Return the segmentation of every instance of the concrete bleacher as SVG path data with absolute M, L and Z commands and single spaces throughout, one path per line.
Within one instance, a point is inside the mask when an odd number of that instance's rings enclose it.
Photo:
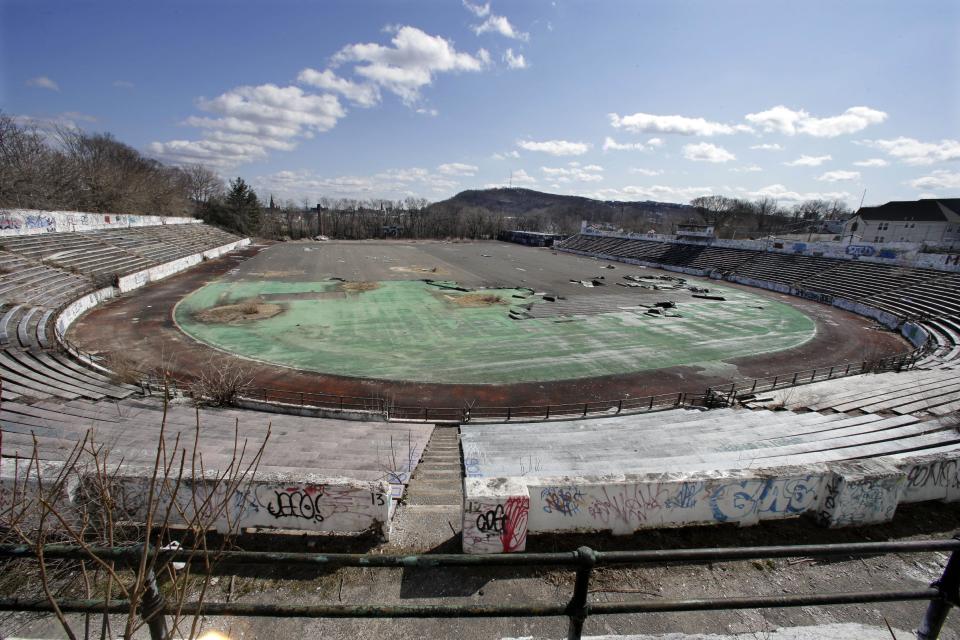
M 751 407 L 780 407 L 791 410 L 806 409 L 813 411 L 860 412 L 887 412 L 902 415 L 921 415 L 944 416 L 960 409 L 960 376 L 954 369 L 940 369 L 926 370 L 921 369 L 904 372 L 872 374 L 816 383 L 757 394 L 755 398 L 743 401 Z
M 237 466 L 235 445 L 246 449 L 243 460 L 247 465 L 266 437 L 266 443 L 252 484 L 242 500 L 232 495 L 223 498 L 243 504 L 246 511 L 233 514 L 241 527 L 263 527 L 318 531 L 359 532 L 375 527 L 386 537 L 392 501 L 399 498 L 417 465 L 433 429 L 432 425 L 375 423 L 307 418 L 245 410 L 201 408 L 171 403 L 165 409 L 162 402 L 146 397 L 107 402 L 51 399 L 33 403 L 3 402 L 0 413 L 4 458 L 31 458 L 35 448 L 40 461 L 63 462 L 88 432 L 96 445 L 112 452 L 110 459 L 124 465 L 117 480 L 131 488 L 142 487 L 149 476 L 143 471 L 153 467 L 162 426 L 168 455 L 173 454 L 175 441 L 186 452 L 188 468 L 204 469 L 204 477 L 224 473 Z M 310 495 L 309 507 L 292 508 L 288 501 L 282 518 L 268 511 L 272 500 L 288 500 L 287 495 Z M 191 461 L 195 438 L 197 455 Z M 14 464 L 4 464 L 8 474 Z
M 580 234 L 556 245 L 558 249 L 598 255 L 614 259 L 643 261 L 651 264 L 688 269 L 707 274 L 718 272 L 732 280 L 774 284 L 800 295 L 810 292 L 847 300 L 884 311 L 902 319 L 946 318 L 960 327 L 960 275 L 931 269 L 905 267 L 889 264 L 702 245 L 609 237 Z
M 0 242 L 0 331 L 0 376 L 3 380 L 2 399 L 86 399 L 125 398 L 136 392 L 136 387 L 113 382 L 102 374 L 59 353 L 54 327 L 58 313 L 75 301 L 106 284 L 114 284 L 120 276 L 145 271 L 188 256 L 197 256 L 207 251 L 230 245 L 240 240 L 236 236 L 202 224 L 172 224 L 113 229 L 2 236 Z
M 527 534 L 567 531 L 609 531 L 623 535 L 643 528 L 732 522 L 747 526 L 763 519 L 811 515 L 827 526 L 847 526 L 890 520 L 898 502 L 948 497 L 907 485 L 911 467 L 960 457 L 960 434 L 947 422 L 910 415 L 830 414 L 738 409 L 703 411 L 680 409 L 639 416 L 626 416 L 547 423 L 462 426 L 461 435 L 465 471 L 463 543 L 466 553 L 522 551 Z M 934 460 L 921 457 L 935 451 Z

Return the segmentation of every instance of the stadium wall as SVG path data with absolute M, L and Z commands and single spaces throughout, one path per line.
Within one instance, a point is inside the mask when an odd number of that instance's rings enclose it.
M 588 236 L 632 239 L 677 244 L 685 244 L 697 246 L 710 246 L 815 257 L 822 257 L 934 269 L 952 272 L 960 272 L 960 253 L 924 253 L 920 251 L 923 245 L 916 243 L 880 243 L 806 242 L 790 240 L 741 240 L 713 239 L 702 242 L 679 241 L 675 236 L 599 232 L 587 226 L 582 228 L 581 233 Z
M 59 232 L 72 232 L 172 224 L 199 224 L 201 220 L 185 217 L 173 217 L 121 214 L 110 214 L 79 212 L 30 210 L 26 209 L 0 209 L 0 236 L 25 235 Z
M 153 282 L 173 275 L 189 268 L 207 259 L 212 259 L 250 244 L 250 238 L 244 238 L 238 241 L 137 272 L 119 278 L 117 286 L 106 287 L 83 296 L 64 307 L 56 317 L 55 326 L 57 339 L 75 355 L 79 355 L 63 341 L 68 329 L 81 315 L 105 301 Z
M 221 472 L 209 471 L 204 476 L 165 483 L 153 506 L 154 520 L 165 518 L 169 506 L 169 525 L 182 525 L 200 521 L 221 533 L 233 533 L 246 528 L 317 532 L 372 533 L 389 540 L 392 503 L 390 485 L 385 481 L 360 481 L 307 474 L 265 473 L 252 478 L 225 479 Z M 62 462 L 50 462 L 39 465 L 4 465 L 0 472 L 0 527 L 16 522 L 21 527 L 39 523 L 39 497 L 53 503 L 67 523 L 79 527 L 85 519 L 103 507 L 99 502 L 100 472 L 79 468 L 64 473 Z M 147 498 L 154 471 L 152 467 L 123 466 L 111 473 L 111 493 L 115 506 L 114 517 L 140 523 L 146 522 L 150 508 Z M 49 485 L 62 475 L 65 479 L 56 497 L 49 496 Z M 170 486 L 177 486 L 176 494 L 170 492 Z M 198 515 L 195 511 L 199 505 L 203 509 Z
M 528 478 L 466 478 L 464 482 L 463 549 L 466 553 L 499 553 L 524 551 L 528 534 L 571 532 L 608 532 L 619 536 L 645 529 L 715 524 L 755 525 L 760 521 L 808 516 L 827 527 L 859 526 L 892 520 L 898 504 L 933 500 L 960 501 L 959 452 L 901 459 L 887 458 L 756 470 L 587 477 Z

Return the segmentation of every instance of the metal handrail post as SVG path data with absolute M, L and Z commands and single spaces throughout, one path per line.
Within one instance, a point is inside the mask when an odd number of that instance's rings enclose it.
M 168 640 L 169 634 L 166 618 L 163 612 L 166 605 L 165 600 L 158 587 L 154 570 L 150 566 L 145 575 L 145 589 L 141 603 L 139 615 L 148 624 L 151 640 Z
M 918 640 L 935 640 L 939 635 L 951 607 L 960 605 L 960 551 L 955 550 L 952 553 L 940 578 L 931 585 L 939 591 L 941 597 L 931 600 L 917 633 Z
M 579 562 L 576 574 L 574 589 L 571 599 L 567 606 L 567 614 L 569 618 L 568 635 L 568 640 L 581 640 L 584 623 L 589 615 L 589 608 L 588 599 L 590 578 L 597 559 L 596 552 L 588 547 L 584 546 L 579 548 L 576 553 Z

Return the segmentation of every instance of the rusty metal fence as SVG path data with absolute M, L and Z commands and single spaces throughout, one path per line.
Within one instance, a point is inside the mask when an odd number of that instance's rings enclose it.
M 710 399 L 711 406 L 734 404 L 738 398 L 781 389 L 851 376 L 873 373 L 907 370 L 913 368 L 916 364 L 928 351 L 924 346 L 907 353 L 876 359 L 799 371 L 731 383 L 727 385 L 711 387 L 707 390 L 707 395 Z
M 478 556 L 446 554 L 424 555 L 370 555 L 226 551 L 202 557 L 185 551 L 147 550 L 150 570 L 147 581 L 148 588 L 136 612 L 149 627 L 152 640 L 165 640 L 170 637 L 166 615 L 239 616 L 281 618 L 480 618 L 567 617 L 569 639 L 579 640 L 589 616 L 773 608 L 909 601 L 928 601 L 926 613 L 918 625 L 919 640 L 937 639 L 951 607 L 960 605 L 960 539 L 808 545 L 603 552 L 584 547 L 565 553 L 531 553 Z M 188 562 L 204 567 L 218 567 L 262 565 L 326 568 L 358 567 L 373 568 L 464 568 L 508 567 L 531 571 L 539 567 L 557 567 L 575 572 L 573 592 L 566 602 L 475 605 L 455 604 L 402 605 L 384 604 L 286 604 L 193 601 L 166 603 L 154 576 L 169 562 Z M 951 554 L 939 579 L 926 588 L 873 591 L 755 595 L 686 599 L 629 599 L 617 602 L 591 602 L 588 594 L 594 568 L 601 567 L 683 563 L 702 564 L 743 560 L 808 557 L 850 557 L 919 552 L 947 552 Z M 124 600 L 72 599 L 51 596 L 47 598 L 0 597 L 0 611 L 49 612 L 96 614 L 130 614 L 132 605 Z M 107 562 L 139 562 L 144 551 L 143 546 L 104 548 L 48 545 L 41 550 L 43 559 L 85 560 L 93 556 Z M 0 545 L 0 559 L 37 559 L 37 549 L 28 545 Z

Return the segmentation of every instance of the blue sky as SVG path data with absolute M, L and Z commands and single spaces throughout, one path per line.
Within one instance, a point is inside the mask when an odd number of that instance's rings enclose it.
M 616 2 L 550 0 L 473 2 L 167 1 L 0 1 L 0 107 L 7 113 L 43 124 L 53 120 L 111 134 L 148 154 L 172 163 L 204 162 L 226 177 L 242 175 L 266 198 L 420 196 L 436 201 L 464 189 L 512 184 L 546 191 L 615 199 L 684 202 L 698 195 L 772 196 L 787 206 L 808 197 L 843 198 L 855 207 L 866 189 L 866 203 L 960 194 L 960 3 L 953 1 L 736 2 L 706 1 Z

